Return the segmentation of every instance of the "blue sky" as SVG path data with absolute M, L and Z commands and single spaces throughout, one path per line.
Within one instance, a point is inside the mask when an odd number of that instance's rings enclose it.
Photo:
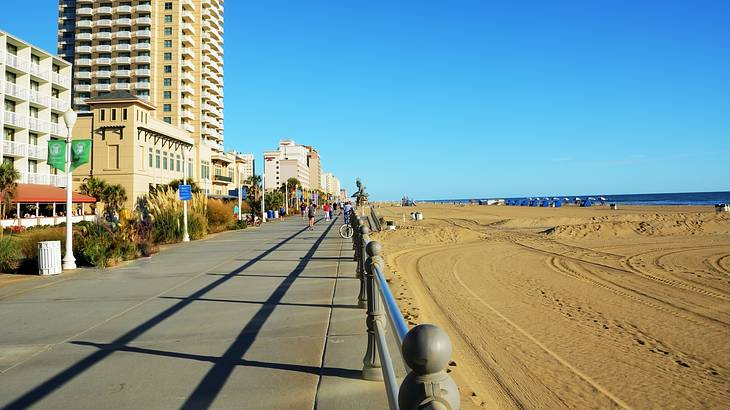
M 374 199 L 396 199 L 405 193 L 416 198 L 458 198 L 589 193 L 593 194 L 730 190 L 730 1 L 612 1 L 584 0 L 495 2 L 491 1 L 225 1 L 225 147 L 257 154 L 275 147 L 281 137 L 319 148 L 324 170 L 334 172 L 351 192 L 357 175 L 363 179 Z M 56 50 L 56 0 L 3 0 L 0 27 L 44 48 Z M 16 17 L 30 14 L 32 7 L 33 21 Z

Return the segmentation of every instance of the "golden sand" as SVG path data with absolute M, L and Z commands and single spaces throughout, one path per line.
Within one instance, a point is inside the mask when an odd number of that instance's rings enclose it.
M 712 207 L 625 207 L 616 211 L 603 207 L 530 208 L 526 207 L 427 205 L 411 208 L 380 206 L 378 213 L 397 224 L 397 230 L 373 234 L 383 243 L 391 284 L 407 320 L 413 323 L 432 322 L 446 329 L 454 344 L 454 360 L 449 370 L 460 385 L 464 407 L 505 408 L 730 408 L 730 214 L 716 214 Z M 425 220 L 415 222 L 407 218 L 412 211 L 422 211 Z

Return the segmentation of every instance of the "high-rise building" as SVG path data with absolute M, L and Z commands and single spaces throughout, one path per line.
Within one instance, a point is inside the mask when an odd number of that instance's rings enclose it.
M 311 190 L 323 190 L 320 183 L 321 175 L 321 167 L 320 158 L 319 154 L 317 150 L 311 146 L 303 146 L 308 149 L 307 160 L 310 173 L 309 177 L 310 187 Z
M 327 195 L 333 198 L 338 198 L 340 194 L 340 180 L 331 173 L 322 173 L 320 182 L 321 186 L 321 190 Z
M 268 191 L 278 189 L 289 178 L 296 178 L 300 183 L 303 189 L 307 190 L 311 190 L 310 179 L 310 170 L 308 164 L 308 160 L 310 151 L 306 146 L 298 145 L 293 140 L 287 139 L 282 139 L 277 150 L 269 151 L 264 151 L 264 189 Z
M 71 64 L 6 32 L 0 31 L 0 91 L 0 97 L 3 101 L 3 114 L 0 118 L 0 126 L 3 132 L 3 139 L 0 150 L 3 162 L 12 164 L 20 174 L 20 183 L 66 186 L 66 180 L 64 175 L 47 165 L 48 144 L 49 138 L 66 139 L 67 129 L 62 117 L 63 113 L 69 109 L 71 100 Z
M 74 108 L 81 112 L 90 111 L 87 99 L 101 96 L 112 91 L 127 91 L 151 103 L 159 120 L 188 131 L 195 142 L 194 162 L 194 178 L 203 186 L 212 186 L 211 169 L 214 165 L 213 157 L 223 152 L 223 0 L 59 0 L 59 14 L 58 51 L 63 58 L 74 64 L 73 86 Z

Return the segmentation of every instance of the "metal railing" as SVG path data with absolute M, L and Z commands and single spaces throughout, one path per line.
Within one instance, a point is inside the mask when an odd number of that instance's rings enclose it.
M 377 231 L 381 231 L 382 229 L 380 218 L 377 214 L 374 207 L 370 207 L 370 212 L 373 225 Z
M 460 398 L 457 385 L 446 371 L 452 352 L 452 346 L 448 336 L 443 330 L 433 324 L 421 324 L 409 329 L 388 286 L 384 273 L 385 265 L 382 255 L 382 247 L 379 242 L 370 240 L 370 230 L 365 221 L 365 217 L 356 216 L 353 211 L 350 221 L 354 231 L 353 240 L 354 258 L 357 263 L 356 270 L 360 283 L 358 306 L 368 308 L 366 321 L 368 338 L 366 351 L 363 361 L 362 375 L 365 380 L 384 381 L 390 409 L 431 409 L 455 410 L 460 408 Z M 404 363 L 410 371 L 399 386 L 386 337 L 387 324 L 389 321 Z

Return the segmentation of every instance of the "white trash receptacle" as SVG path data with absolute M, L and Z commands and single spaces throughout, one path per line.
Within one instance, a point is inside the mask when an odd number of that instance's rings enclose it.
M 280 211 L 276 210 L 274 212 L 274 219 L 278 219 L 279 217 L 279 212 Z
M 61 255 L 61 241 L 43 241 L 38 243 L 38 257 L 39 275 L 53 275 L 60 274 L 62 270 Z
M 416 212 L 416 220 L 423 220 L 423 214 L 420 212 Z

